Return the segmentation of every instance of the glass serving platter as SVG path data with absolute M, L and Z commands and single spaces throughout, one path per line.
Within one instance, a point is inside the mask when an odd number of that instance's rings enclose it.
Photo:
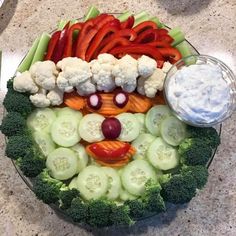
M 64 211 L 60 209 L 58 204 L 49 204 L 49 205 L 55 212 L 58 216 L 64 220 L 80 227 L 82 227 L 88 230 L 92 230 L 93 228 L 90 226 L 83 223 L 76 223 L 71 220 L 65 213 Z M 31 191 L 33 191 L 33 178 L 29 178 L 25 176 L 24 175 L 16 164 L 17 163 L 13 160 L 11 160 L 13 165 L 18 173 L 19 175 Z M 200 54 L 194 46 L 187 40 L 186 41 L 189 46 L 191 50 L 193 55 L 198 55 Z M 147 215 L 146 215 L 143 217 L 135 219 L 137 221 L 141 221 L 145 219 L 147 219 L 156 215 L 158 214 L 156 213 L 151 213 Z M 215 156 L 217 150 L 216 148 L 213 152 L 212 156 L 208 162 L 207 164 L 207 168 L 209 168 Z M 222 124 L 221 124 L 216 127 L 215 127 L 220 136 L 221 136 Z M 110 13 L 108 14 L 118 15 L 121 13 Z M 168 206 L 173 205 L 171 204 L 166 204 L 167 210 L 168 213 Z M 118 228 L 116 227 L 118 226 L 111 226 L 108 228 L 114 228 L 114 227 Z M 166 28 L 171 29 L 170 27 L 166 26 L 165 25 Z M 4 109 L 4 114 L 5 116 L 6 112 Z M 5 137 L 5 142 L 7 142 L 7 140 Z M 78 20 L 82 19 L 83 18 L 78 18 Z M 120 227 L 124 227 L 123 226 L 119 226 L 118 227 Z M 50 32 L 53 33 L 54 31 Z M 24 59 L 23 57 L 22 61 Z

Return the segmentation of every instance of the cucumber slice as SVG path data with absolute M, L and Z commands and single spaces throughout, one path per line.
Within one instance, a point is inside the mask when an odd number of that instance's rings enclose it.
M 68 107 L 63 107 L 65 108 L 56 108 L 57 110 L 57 116 L 60 116 L 69 115 L 76 118 L 79 122 L 81 120 L 83 116 L 81 112 L 79 111 L 74 110 Z
M 105 196 L 108 189 L 108 179 L 102 168 L 95 166 L 88 166 L 78 175 L 77 182 L 78 189 L 80 192 L 83 198 L 87 200 L 93 199 L 97 199 L 103 196 Z
M 108 190 L 106 195 L 108 199 L 113 200 L 118 198 L 121 188 L 121 182 L 120 177 L 115 169 L 114 169 L 110 167 L 102 167 L 102 169 L 108 178 Z
M 79 133 L 81 137 L 81 138 L 90 143 L 100 141 L 104 139 L 104 137 L 101 129 L 101 125 L 104 119 L 105 119 L 102 115 L 96 114 L 87 114 L 89 115 L 85 115 L 80 122 L 79 129 Z
M 177 150 L 162 140 L 162 138 L 156 138 L 156 139 L 150 146 L 147 151 L 147 157 L 150 163 L 155 167 L 161 170 L 167 170 L 175 168 L 178 165 L 179 161 Z
M 137 139 L 136 139 L 132 142 L 132 146 L 135 147 L 136 151 L 135 156 L 134 154 L 133 159 L 144 159 L 146 156 L 146 152 L 151 143 L 157 138 L 150 134 L 145 133 L 140 135 L 139 135 Z
M 99 11 L 96 7 L 92 6 L 91 6 L 88 11 L 84 18 L 84 21 L 86 21 L 90 19 L 95 17 L 101 13 Z
M 74 152 L 71 150 L 67 148 L 58 148 L 51 152 L 48 156 L 48 157 L 46 161 L 46 166 L 50 171 L 53 178 L 60 180 L 66 180 L 72 177 L 76 174 L 77 168 L 77 158 Z
M 140 132 L 140 126 L 138 121 L 134 115 L 135 114 L 129 113 L 123 113 L 116 116 L 116 117 L 121 123 L 122 128 L 120 136 L 117 138 L 122 141 L 126 141 L 128 142 L 132 141 L 136 138 L 137 138 Z
M 52 124 L 56 118 L 56 116 L 53 110 L 49 108 L 40 108 L 36 109 L 28 116 L 27 121 L 27 125 L 31 130 L 36 131 L 46 132 L 49 133 Z
M 69 187 L 68 185 L 69 189 L 78 189 L 77 184 L 77 176 L 73 178 L 69 184 Z
M 74 145 L 80 141 L 80 137 L 78 131 L 78 126 L 79 122 L 78 121 L 75 117 L 68 115 L 58 116 L 57 118 L 54 122 L 51 127 L 51 135 L 54 142 L 59 145 L 65 147 L 70 147 Z
M 161 122 L 161 127 L 160 129 L 161 135 L 164 140 L 164 141 L 173 146 L 178 146 L 183 140 L 186 136 L 186 125 L 174 116 L 170 116 L 166 118 Z
M 119 198 L 124 201 L 137 199 L 137 196 L 131 194 L 127 191 L 122 188 L 120 190 Z
M 147 112 L 147 113 L 146 117 L 145 122 L 147 128 L 150 133 L 156 136 L 160 136 L 160 125 L 163 119 L 167 118 L 166 117 L 171 115 L 171 111 L 170 110 L 167 106 L 163 105 L 157 105 L 153 107 Z
M 49 134 L 41 131 L 36 131 L 32 133 L 35 141 L 38 145 L 41 151 L 44 155 L 46 157 L 53 151 L 56 149 L 56 146 L 51 137 Z
M 18 71 L 22 73 L 27 70 L 29 70 L 31 63 L 37 48 L 40 39 L 38 37 L 33 43 L 32 47 L 30 49 L 25 57 L 18 67 L 17 70 Z
M 47 51 L 47 47 L 50 39 L 50 35 L 47 33 L 43 33 L 41 37 L 40 38 L 38 45 L 33 58 L 31 63 L 31 67 L 35 62 L 39 61 L 42 61 L 44 58 L 45 52 Z
M 141 113 L 134 113 L 134 114 L 140 125 L 140 134 L 145 133 L 147 133 L 147 131 L 145 123 L 145 114 Z
M 71 148 L 75 153 L 77 157 L 78 166 L 77 170 L 78 174 L 80 172 L 87 166 L 88 162 L 88 156 L 85 149 L 83 145 L 79 144 L 77 144 L 71 147 Z
M 145 184 L 149 179 L 153 179 L 153 181 L 157 182 L 157 176 L 154 169 L 153 168 L 147 161 L 143 160 L 135 160 L 131 162 L 126 166 L 125 166 L 121 177 L 122 183 L 125 189 L 131 194 L 139 196 L 143 194 L 145 190 Z

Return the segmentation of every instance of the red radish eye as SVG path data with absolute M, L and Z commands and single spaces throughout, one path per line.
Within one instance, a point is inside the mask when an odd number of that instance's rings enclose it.
M 122 92 L 118 92 L 118 93 L 114 95 L 113 100 L 113 102 L 117 107 L 122 108 L 128 103 L 129 99 L 128 95 L 126 93 Z
M 91 94 L 87 99 L 87 103 L 90 108 L 97 110 L 101 108 L 102 104 L 102 99 L 100 95 L 98 94 Z
M 114 139 L 118 138 L 121 132 L 121 125 L 120 121 L 116 118 L 114 117 L 110 117 L 112 118 L 107 118 L 102 122 L 101 126 L 103 134 L 106 139 Z

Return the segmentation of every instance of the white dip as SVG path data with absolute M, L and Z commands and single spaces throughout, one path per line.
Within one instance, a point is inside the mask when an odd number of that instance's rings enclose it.
M 220 119 L 226 114 L 230 100 L 230 90 L 224 78 L 220 68 L 216 65 L 202 64 L 204 65 L 192 65 L 183 68 L 177 71 L 170 79 L 168 86 L 167 96 L 169 102 L 172 106 L 175 111 L 184 119 L 196 123 L 210 123 L 216 121 Z

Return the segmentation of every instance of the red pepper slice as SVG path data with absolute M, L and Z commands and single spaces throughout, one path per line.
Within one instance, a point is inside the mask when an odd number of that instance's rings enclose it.
M 152 21 L 145 21 L 137 25 L 132 29 L 138 34 L 149 28 L 153 29 L 157 29 L 158 28 L 156 24 L 157 23 L 155 23 Z
M 153 28 L 145 30 L 138 35 L 134 42 L 137 43 L 146 43 L 151 42 L 155 40 L 155 29 L 151 29 Z
M 103 13 L 94 18 L 92 20 L 95 25 L 100 21 L 101 21 L 107 17 L 109 15 L 105 13 Z
M 133 15 L 127 18 L 129 19 L 125 20 L 127 21 L 121 22 L 121 29 L 131 29 L 133 27 L 135 20 Z
M 168 48 L 172 46 L 168 43 L 169 42 L 163 41 L 155 40 L 157 41 L 153 41 L 146 44 L 152 46 L 159 48 L 164 48 L 168 47 Z
M 88 146 L 87 147 L 92 154 L 94 155 L 92 156 L 101 160 L 118 159 L 120 159 L 119 160 L 123 158 L 129 150 L 131 146 L 129 143 L 123 143 L 125 144 L 121 147 L 114 149 L 107 149 L 103 147 L 99 143 L 95 143 Z
M 157 48 L 154 47 L 149 45 L 143 44 L 134 44 L 126 46 L 121 46 L 113 48 L 109 53 L 115 56 L 121 54 L 144 54 L 149 56 L 156 60 L 159 68 L 163 66 L 164 60 L 164 58 Z
M 86 53 L 85 59 L 86 61 L 90 61 L 91 60 L 94 53 L 105 36 L 109 34 L 109 33 L 113 33 L 119 30 L 120 28 L 120 22 L 116 19 L 106 24 L 101 28 L 100 29 L 97 33 L 88 49 L 88 51 Z
M 181 53 L 175 48 L 158 48 L 159 51 L 165 59 L 169 60 L 173 65 L 175 63 L 182 58 Z
M 55 62 L 53 63 L 57 63 L 60 59 L 61 61 L 63 54 L 67 39 L 68 35 L 68 31 L 70 22 L 68 22 L 63 29 L 60 34 L 60 36 L 57 43 L 55 47 L 52 55 L 51 60 Z
M 114 20 L 115 20 L 115 17 L 112 15 L 105 14 L 107 15 L 99 20 L 98 18 L 98 21 L 94 21 L 94 23 L 98 28 L 99 29 L 109 22 L 113 21 Z M 120 23 L 117 19 L 116 20 L 117 21 Z
M 51 60 L 52 55 L 57 44 L 60 37 L 61 31 L 57 31 L 53 33 L 48 44 L 47 50 L 47 54 L 45 56 L 44 60 Z
M 98 54 L 106 53 L 110 51 L 113 48 L 119 45 L 125 46 L 123 45 L 129 45 L 130 43 L 130 41 L 125 38 L 121 37 L 118 37 L 116 38 L 111 41 L 104 47 L 103 48 Z
M 79 32 L 81 29 L 83 24 L 81 23 L 75 23 L 77 24 L 73 24 L 69 29 L 68 36 L 64 51 L 63 56 L 63 58 L 68 57 L 74 56 L 73 55 L 73 37 L 74 31 L 78 30 Z
M 170 44 L 174 41 L 172 37 L 167 34 L 168 35 L 158 35 L 160 36 L 157 35 L 155 39 L 157 40 L 164 41 Z

